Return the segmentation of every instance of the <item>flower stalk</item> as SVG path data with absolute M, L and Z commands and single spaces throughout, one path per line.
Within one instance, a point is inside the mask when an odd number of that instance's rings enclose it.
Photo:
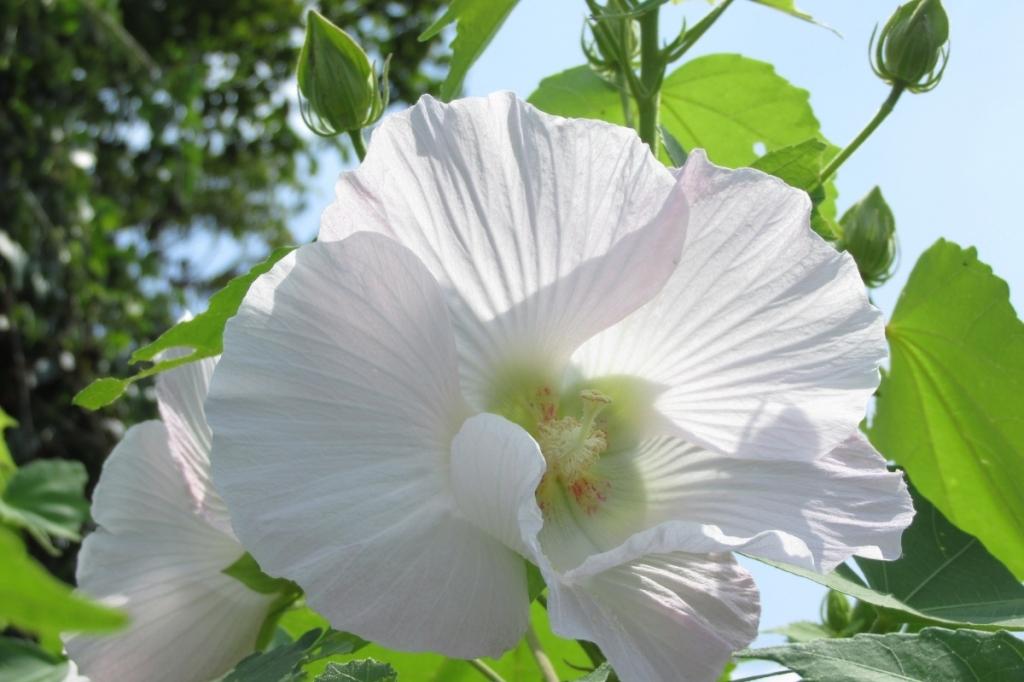
M 532 626 L 528 625 L 525 635 L 525 639 L 529 649 L 542 675 L 544 682 L 559 682 L 559 677 L 549 657 L 543 648 Z
M 659 25 L 659 7 L 655 6 L 639 18 L 641 51 L 641 70 L 639 91 L 634 90 L 634 96 L 637 102 L 638 122 L 638 135 L 657 154 L 658 128 L 660 101 L 660 89 L 663 81 L 666 64 L 660 49 L 658 33 Z
M 365 159 L 366 151 L 365 143 L 363 138 L 361 129 L 347 131 L 351 141 L 355 152 L 361 163 Z
M 891 113 L 905 89 L 905 85 L 901 83 L 895 83 L 888 96 L 875 115 L 864 128 L 822 171 L 818 181 L 819 186 L 828 180 L 842 165 L 867 139 Z

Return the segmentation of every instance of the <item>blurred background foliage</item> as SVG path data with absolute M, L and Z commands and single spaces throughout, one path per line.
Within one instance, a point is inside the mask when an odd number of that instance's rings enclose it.
M 93 485 L 105 457 L 127 425 L 155 414 L 151 391 L 146 384 L 100 414 L 71 407 L 71 398 L 96 376 L 127 374 L 130 351 L 166 330 L 182 312 L 274 247 L 292 241 L 286 222 L 301 206 L 301 180 L 315 170 L 315 154 L 327 143 L 348 154 L 340 143 L 322 141 L 303 130 L 290 80 L 301 43 L 306 4 L 295 0 L 4 0 L 0 9 L 0 192 L 0 407 L 19 422 L 6 436 L 16 463 L 58 457 L 83 461 Z M 411 102 L 440 83 L 450 58 L 441 35 L 422 43 L 416 38 L 439 15 L 440 0 L 343 0 L 318 7 L 327 17 L 353 34 L 375 59 L 392 54 L 390 77 L 393 103 Z M 72 581 L 74 546 L 59 558 L 35 552 L 61 579 Z

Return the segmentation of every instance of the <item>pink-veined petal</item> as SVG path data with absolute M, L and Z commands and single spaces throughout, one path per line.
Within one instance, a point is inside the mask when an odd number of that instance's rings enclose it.
M 466 398 L 479 410 L 492 409 L 491 383 L 509 366 L 559 374 L 567 357 L 586 339 L 619 320 L 657 294 L 675 266 L 685 234 L 687 205 L 673 178 L 631 130 L 596 121 L 548 116 L 507 92 L 484 98 L 468 98 L 445 104 L 425 96 L 414 107 L 389 117 L 374 131 L 366 161 L 338 181 L 336 202 L 324 212 L 319 240 L 331 242 L 363 229 L 383 233 L 413 250 L 448 293 Z
M 838 252 L 810 230 L 808 196 L 763 173 L 751 169 L 731 170 L 713 166 L 699 150 L 691 154 L 680 176 L 691 210 L 685 248 L 673 276 L 653 301 L 581 347 L 573 357 L 584 376 L 629 375 L 649 382 L 657 391 L 656 408 L 683 438 L 721 452 L 746 457 L 810 459 L 827 453 L 848 437 L 864 417 L 866 406 L 879 380 L 878 367 L 886 353 L 882 316 L 869 302 L 852 257 Z

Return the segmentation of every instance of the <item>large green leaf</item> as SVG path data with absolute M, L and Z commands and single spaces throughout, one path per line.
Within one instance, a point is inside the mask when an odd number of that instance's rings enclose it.
M 954 526 L 931 504 L 922 496 L 915 494 L 916 517 L 902 538 L 903 554 L 898 560 L 890 562 L 858 558 L 857 563 L 869 586 L 882 593 L 891 595 L 932 619 L 979 625 L 1024 628 L 1024 587 L 1005 566 L 993 557 L 977 539 Z
M 924 621 L 989 629 L 1024 629 L 1024 588 L 1004 566 L 987 552 L 978 540 L 953 526 L 922 496 L 913 491 L 916 513 L 913 523 L 904 533 L 902 540 L 903 554 L 898 560 L 889 562 L 859 558 L 855 559 L 867 583 L 846 567 L 827 575 L 774 562 L 766 562 L 785 570 L 806 577 L 881 608 L 902 612 L 906 621 Z
M 698 58 L 684 64 L 665 79 L 661 96 L 661 122 L 686 149 L 704 148 L 713 162 L 732 167 L 747 166 L 762 154 L 756 148 L 760 144 L 768 151 L 795 144 L 820 136 L 820 126 L 810 105 L 808 92 L 793 85 L 777 74 L 771 64 L 734 54 L 716 54 Z
M 180 322 L 149 344 L 135 351 L 131 358 L 132 362 L 153 362 L 154 364 L 130 377 L 123 379 L 108 377 L 95 380 L 74 397 L 74 404 L 94 411 L 117 400 L 131 383 L 178 366 L 220 354 L 223 349 L 222 335 L 226 321 L 235 315 L 252 282 L 260 275 L 266 272 L 295 247 L 283 247 L 276 250 L 245 274 L 232 279 L 223 289 L 211 296 L 207 310 L 194 318 Z M 180 348 L 192 348 L 190 353 L 157 360 L 158 356 L 166 351 Z
M 542 110 L 552 114 L 574 118 L 590 118 L 620 125 L 625 124 L 621 101 L 617 91 L 608 83 L 595 74 L 590 66 L 585 65 L 571 68 L 543 79 L 527 101 Z
M 50 541 L 50 536 L 76 541 L 80 539 L 79 531 L 82 524 L 89 518 L 89 505 L 83 493 L 88 474 L 80 462 L 58 459 L 34 460 L 14 472 L 0 496 L 0 522 L 25 530 L 50 553 L 56 554 L 57 550 Z
M 687 150 L 699 147 L 706 149 L 711 159 L 719 164 L 735 167 L 749 165 L 761 155 L 756 147 L 763 144 L 767 152 L 820 137 L 820 126 L 811 108 L 807 91 L 794 86 L 776 73 L 770 64 L 733 54 L 717 54 L 699 58 L 685 64 L 667 77 L 663 85 L 661 103 L 661 124 Z M 586 65 L 567 70 L 544 79 L 528 100 L 537 107 L 552 114 L 570 117 L 594 118 L 622 125 L 624 121 L 619 95 L 613 87 L 601 79 Z
M 451 45 L 453 52 L 449 72 L 440 89 L 440 95 L 445 100 L 450 100 L 458 95 L 469 69 L 486 48 L 519 0 L 488 0 L 484 2 L 477 0 L 453 0 L 443 15 L 420 36 L 420 40 L 429 40 L 450 24 L 456 23 L 456 36 Z
M 1010 303 L 1008 286 L 977 258 L 976 252 L 941 239 L 920 257 L 899 299 L 887 329 L 891 352 L 891 368 L 883 380 L 870 433 L 873 442 L 887 457 L 904 466 L 919 490 L 955 525 L 978 538 L 993 555 L 1007 565 L 1020 580 L 1024 574 L 1024 430 L 1024 327 Z
M 53 577 L 28 555 L 20 538 L 10 530 L 0 525 L 0 622 L 6 622 L 44 637 L 64 632 L 101 632 L 115 630 L 125 624 L 126 618 L 121 612 L 99 605 L 74 594 L 71 588 Z
M 798 673 L 805 682 L 995 682 L 1018 682 L 1024 678 L 1024 642 L 1004 632 L 986 633 L 969 630 L 947 630 L 929 627 L 918 634 L 857 635 L 851 638 L 818 640 L 811 642 L 739 652 L 740 657 L 772 660 Z
M 0 680 L 11 682 L 63 682 L 68 676 L 68 663 L 44 651 L 29 641 L 4 637 L 0 637 Z

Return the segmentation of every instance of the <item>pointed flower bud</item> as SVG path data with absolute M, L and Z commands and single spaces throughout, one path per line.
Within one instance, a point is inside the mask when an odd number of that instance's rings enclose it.
M 888 280 L 892 272 L 897 253 L 894 215 L 876 186 L 860 201 L 849 208 L 840 220 L 842 232 L 839 242 L 839 248 L 849 252 L 855 260 L 863 280 L 868 286 L 876 287 Z
M 301 110 L 306 125 L 318 135 L 329 136 L 366 127 L 378 119 L 387 105 L 389 97 L 387 76 L 389 60 L 385 60 L 379 86 L 375 73 L 375 66 L 361 47 L 346 33 L 317 12 L 312 10 L 308 14 L 306 38 L 300 53 L 297 75 Z
M 825 622 L 829 629 L 836 633 L 842 632 L 849 626 L 852 615 L 852 608 L 850 603 L 846 596 L 841 593 L 834 590 L 829 590 L 824 602 L 824 616 Z
M 899 6 L 883 28 L 874 49 L 873 69 L 878 76 L 893 85 L 901 84 L 914 93 L 932 90 L 940 81 L 948 60 L 948 41 L 949 31 L 948 18 L 940 0 L 913 0 L 903 5 Z

